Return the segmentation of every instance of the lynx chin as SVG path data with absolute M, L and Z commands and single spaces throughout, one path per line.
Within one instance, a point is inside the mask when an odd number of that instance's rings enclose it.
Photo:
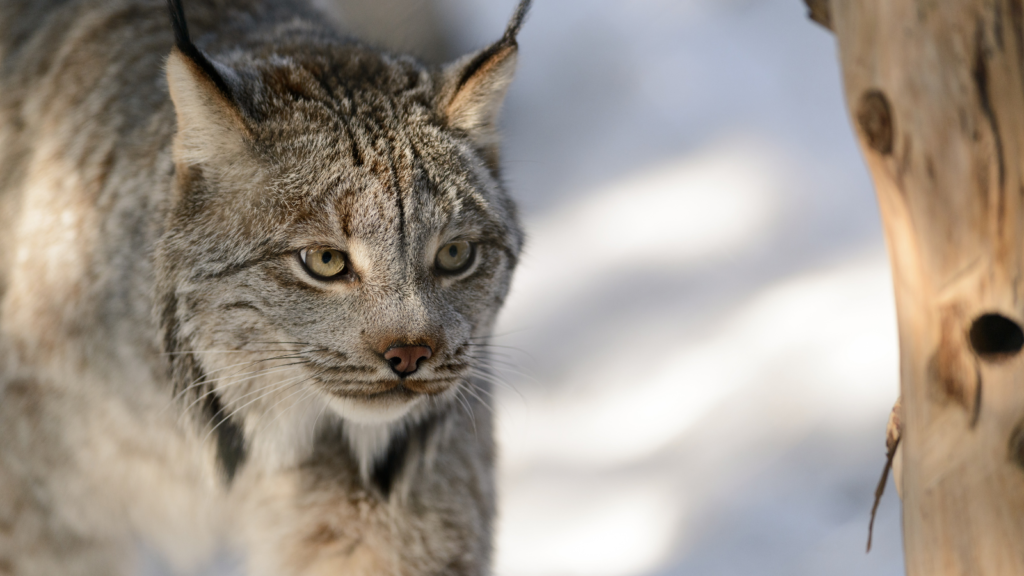
M 516 65 L 517 38 L 531 1 L 521 0 L 499 41 L 447 65 L 435 68 L 343 37 L 301 0 L 103 0 L 0 0 L 0 281 L 0 576 L 137 574 L 140 550 L 155 551 L 180 572 L 189 572 L 221 547 L 236 551 L 250 575 L 489 575 L 495 494 L 488 340 L 524 241 L 514 206 L 500 179 L 497 128 L 499 110 Z

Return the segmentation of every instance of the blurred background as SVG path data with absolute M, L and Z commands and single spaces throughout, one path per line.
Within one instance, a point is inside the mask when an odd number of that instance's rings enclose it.
M 898 390 L 896 327 L 888 267 L 873 191 L 846 116 L 832 35 L 808 20 L 802 0 L 538 0 L 520 38 L 520 67 L 503 115 L 505 179 L 521 207 L 529 241 L 495 340 L 504 350 L 498 400 L 501 504 L 496 569 L 498 576 L 739 575 L 903 574 L 898 500 L 891 484 L 880 508 L 872 553 L 864 551 L 873 492 L 884 462 L 884 425 Z M 354 35 L 438 62 L 484 46 L 501 35 L 515 0 L 320 0 Z

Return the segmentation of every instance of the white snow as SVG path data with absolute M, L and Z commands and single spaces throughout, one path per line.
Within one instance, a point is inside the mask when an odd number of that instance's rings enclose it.
M 891 487 L 882 503 L 872 554 L 864 553 L 873 490 L 884 461 L 884 423 L 898 392 L 898 357 L 891 283 L 873 192 L 845 115 L 833 38 L 807 19 L 800 0 L 551 0 L 539 1 L 520 38 L 520 66 L 504 118 L 507 181 L 524 208 L 529 243 L 498 330 L 503 361 L 515 364 L 501 376 L 513 388 L 500 393 L 501 505 L 496 572 L 501 576 L 902 574 L 898 501 Z M 501 30 L 514 1 L 441 0 L 444 14 L 469 48 L 483 46 Z

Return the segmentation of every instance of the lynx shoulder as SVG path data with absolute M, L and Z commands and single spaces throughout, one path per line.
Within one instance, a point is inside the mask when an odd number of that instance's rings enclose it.
M 299 1 L 241 0 L 181 3 L 152 0 L 0 0 L 0 429 L 0 574 L 132 574 L 140 547 L 156 551 L 186 571 L 223 546 L 244 556 L 248 574 L 489 574 L 495 493 L 487 343 L 524 241 L 513 203 L 501 183 L 496 120 L 517 59 L 517 37 L 530 3 L 522 0 L 499 41 L 441 68 L 367 47 L 332 30 L 315 10 Z

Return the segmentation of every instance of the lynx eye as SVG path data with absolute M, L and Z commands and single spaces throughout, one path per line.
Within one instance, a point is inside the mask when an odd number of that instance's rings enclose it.
M 475 250 L 475 246 L 471 243 L 467 241 L 454 241 L 443 245 L 438 252 L 436 258 L 436 265 L 439 270 L 444 273 L 451 274 L 461 272 L 467 268 L 471 264 Z
M 313 276 L 320 279 L 335 279 L 344 275 L 348 272 L 345 255 L 341 251 L 329 248 L 308 248 L 300 251 L 300 257 L 308 272 Z

